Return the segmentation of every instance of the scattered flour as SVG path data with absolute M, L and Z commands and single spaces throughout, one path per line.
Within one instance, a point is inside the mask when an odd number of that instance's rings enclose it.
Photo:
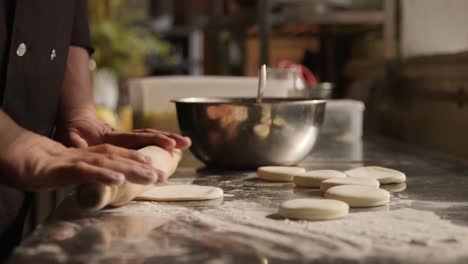
M 275 211 L 264 207 L 254 202 L 236 201 L 225 201 L 223 206 L 199 210 L 195 210 L 167 205 L 152 203 L 140 208 L 139 213 L 171 218 L 171 217 L 208 226 L 213 230 L 222 234 L 226 239 L 253 248 L 258 254 L 277 259 L 286 260 L 294 259 L 299 257 L 311 260 L 326 259 L 331 260 L 337 258 L 355 261 L 377 258 L 392 261 L 402 261 L 414 263 L 447 263 L 453 261 L 468 260 L 468 228 L 456 225 L 441 218 L 432 212 L 406 208 L 389 211 L 363 212 L 354 213 L 343 219 L 331 221 L 295 221 L 284 219 L 279 219 L 274 215 Z
M 16 251 L 21 254 L 25 257 L 34 257 L 38 255 L 41 255 L 43 259 L 47 259 L 49 258 L 55 262 L 60 262 L 58 263 L 64 262 L 68 259 L 65 253 L 61 247 L 57 245 L 53 244 L 42 244 L 32 248 L 18 248 Z
M 78 262 L 95 263 L 108 261 L 122 256 L 121 252 L 125 252 L 128 260 L 142 258 L 176 259 L 180 262 L 192 262 L 194 256 L 204 262 L 211 260 L 215 263 L 220 262 L 235 262 L 235 259 L 229 259 L 226 253 L 237 254 L 251 254 L 272 260 L 293 262 L 300 259 L 310 262 L 368 262 L 391 263 L 395 262 L 416 263 L 448 263 L 453 262 L 468 263 L 468 227 L 459 226 L 441 218 L 433 212 L 405 208 L 368 212 L 354 212 L 344 219 L 329 221 L 295 221 L 277 218 L 275 208 L 269 208 L 254 202 L 237 201 L 224 201 L 223 206 L 203 207 L 182 207 L 165 203 L 139 202 L 120 208 L 105 211 L 106 215 L 127 218 L 124 230 L 128 230 L 135 218 L 137 228 L 142 225 L 141 219 L 145 219 L 144 230 L 125 236 L 121 234 L 107 247 L 84 255 L 69 255 L 57 244 L 49 244 L 28 248 L 18 248 L 27 255 L 32 256 L 36 253 L 57 255 L 55 259 L 59 262 L 72 258 Z M 104 230 L 110 227 L 108 221 L 104 221 Z M 118 220 L 119 226 L 124 222 Z M 215 252 L 223 253 L 213 256 Z
M 393 206 L 404 207 L 416 207 L 419 209 L 431 209 L 429 210 L 446 209 L 460 207 L 468 207 L 468 202 L 464 202 L 442 201 L 435 201 L 413 200 L 408 198 L 407 195 L 401 194 L 392 195 L 389 205 Z
M 414 202 L 413 200 L 402 197 L 398 195 L 392 195 L 391 198 L 389 205 L 392 206 L 403 206 L 407 207 L 411 206 Z
M 422 261 L 427 262 L 446 262 L 463 257 L 468 257 L 468 228 L 461 227 L 442 219 L 432 212 L 409 209 L 402 209 L 391 211 L 355 213 L 341 220 L 316 222 L 266 219 L 265 214 L 257 204 L 234 201 L 225 203 L 223 207 L 204 211 L 195 214 L 201 221 L 210 222 L 220 230 L 224 229 L 233 232 L 239 232 L 249 236 L 254 236 L 265 240 L 272 239 L 272 242 L 291 248 L 293 237 L 295 243 L 293 248 L 304 257 L 309 259 L 341 257 L 352 259 L 372 258 L 377 256 L 414 262 Z M 246 214 L 244 213 L 247 208 L 252 213 Z M 251 246 L 256 246 L 255 239 Z

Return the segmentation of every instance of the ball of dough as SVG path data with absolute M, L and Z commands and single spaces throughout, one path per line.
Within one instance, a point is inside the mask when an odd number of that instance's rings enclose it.
M 315 188 L 319 188 L 321 182 L 328 179 L 339 178 L 344 178 L 348 177 L 342 172 L 334 170 L 316 170 L 312 171 L 307 171 L 307 172 L 296 175 L 293 180 L 296 186 L 302 187 Z
M 279 208 L 278 214 L 286 218 L 306 220 L 327 220 L 340 218 L 344 217 L 348 214 L 349 210 L 349 206 L 345 203 L 337 200 L 321 199 L 295 199 L 287 201 L 281 204 Z
M 208 200 L 215 199 L 223 197 L 223 190 L 217 187 L 208 186 L 190 185 L 167 185 L 163 186 L 156 186 L 149 189 L 140 195 L 135 199 L 140 200 L 145 200 L 166 202 L 169 201 L 195 201 Z
M 354 185 L 369 186 L 374 188 L 378 188 L 380 184 L 377 180 L 369 178 L 352 178 L 348 177 L 346 178 L 338 178 L 326 180 L 322 181 L 320 185 L 320 189 L 323 194 L 326 191 L 330 188 L 337 186 L 346 185 Z
M 306 171 L 304 168 L 297 167 L 279 166 L 262 166 L 264 167 L 259 167 L 257 170 L 258 177 L 263 180 L 269 181 L 286 182 L 291 182 L 293 179 L 293 177 Z
M 344 172 L 350 177 L 361 178 L 372 178 L 378 180 L 382 184 L 386 184 L 401 183 L 406 181 L 406 175 L 399 171 L 392 169 L 375 166 L 369 166 L 365 167 L 362 167 L 349 170 Z
M 388 191 L 368 186 L 350 185 L 345 185 L 343 186 L 336 186 L 329 189 L 325 192 L 324 197 L 328 199 L 333 199 L 345 202 L 351 207 L 371 207 L 382 206 L 388 204 L 390 200 L 390 194 Z

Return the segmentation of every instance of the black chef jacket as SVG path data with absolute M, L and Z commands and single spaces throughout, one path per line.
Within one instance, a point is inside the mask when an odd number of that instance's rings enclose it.
M 42 135 L 51 136 L 56 118 L 61 86 L 63 80 L 69 45 L 81 46 L 91 51 L 86 0 L 0 0 L 0 107 L 14 120 L 21 126 Z M 24 192 L 0 185 L 0 261 L 19 242 L 27 204 L 27 196 Z

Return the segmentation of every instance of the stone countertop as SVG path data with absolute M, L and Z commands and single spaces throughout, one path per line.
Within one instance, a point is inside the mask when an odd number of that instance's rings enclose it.
M 468 162 L 435 153 L 431 153 L 383 138 L 370 138 L 363 141 L 342 142 L 321 138 L 313 153 L 300 165 L 309 169 L 331 169 L 344 170 L 365 165 L 377 165 L 401 170 L 407 174 L 407 184 L 382 186 L 392 193 L 391 203 L 387 206 L 370 209 L 352 209 L 349 216 L 340 220 L 311 222 L 282 219 L 276 215 L 278 204 L 289 199 L 301 197 L 320 197 L 318 190 L 298 188 L 291 183 L 259 182 L 254 171 L 243 172 L 197 169 L 192 166 L 181 166 L 169 181 L 176 183 L 189 183 L 222 187 L 225 193 L 224 199 L 199 202 L 169 203 L 133 202 L 123 207 L 107 209 L 96 213 L 68 215 L 58 212 L 42 225 L 17 248 L 10 259 L 11 263 L 237 263 L 406 263 L 468 263 Z M 69 206 L 65 203 L 62 208 Z

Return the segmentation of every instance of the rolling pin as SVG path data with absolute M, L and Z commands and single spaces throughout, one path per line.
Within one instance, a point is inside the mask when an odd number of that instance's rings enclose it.
M 131 201 L 137 196 L 153 185 L 141 185 L 126 181 L 122 184 L 117 186 L 110 186 L 99 183 L 91 183 L 80 185 L 77 190 L 76 197 L 77 203 L 80 208 L 89 211 L 97 211 L 109 205 L 114 206 L 121 206 L 126 204 Z M 154 146 L 149 146 L 138 150 L 138 151 L 152 158 L 152 166 L 165 172 L 169 177 L 175 171 L 182 155 L 182 151 L 178 149 L 167 151 L 161 148 Z

